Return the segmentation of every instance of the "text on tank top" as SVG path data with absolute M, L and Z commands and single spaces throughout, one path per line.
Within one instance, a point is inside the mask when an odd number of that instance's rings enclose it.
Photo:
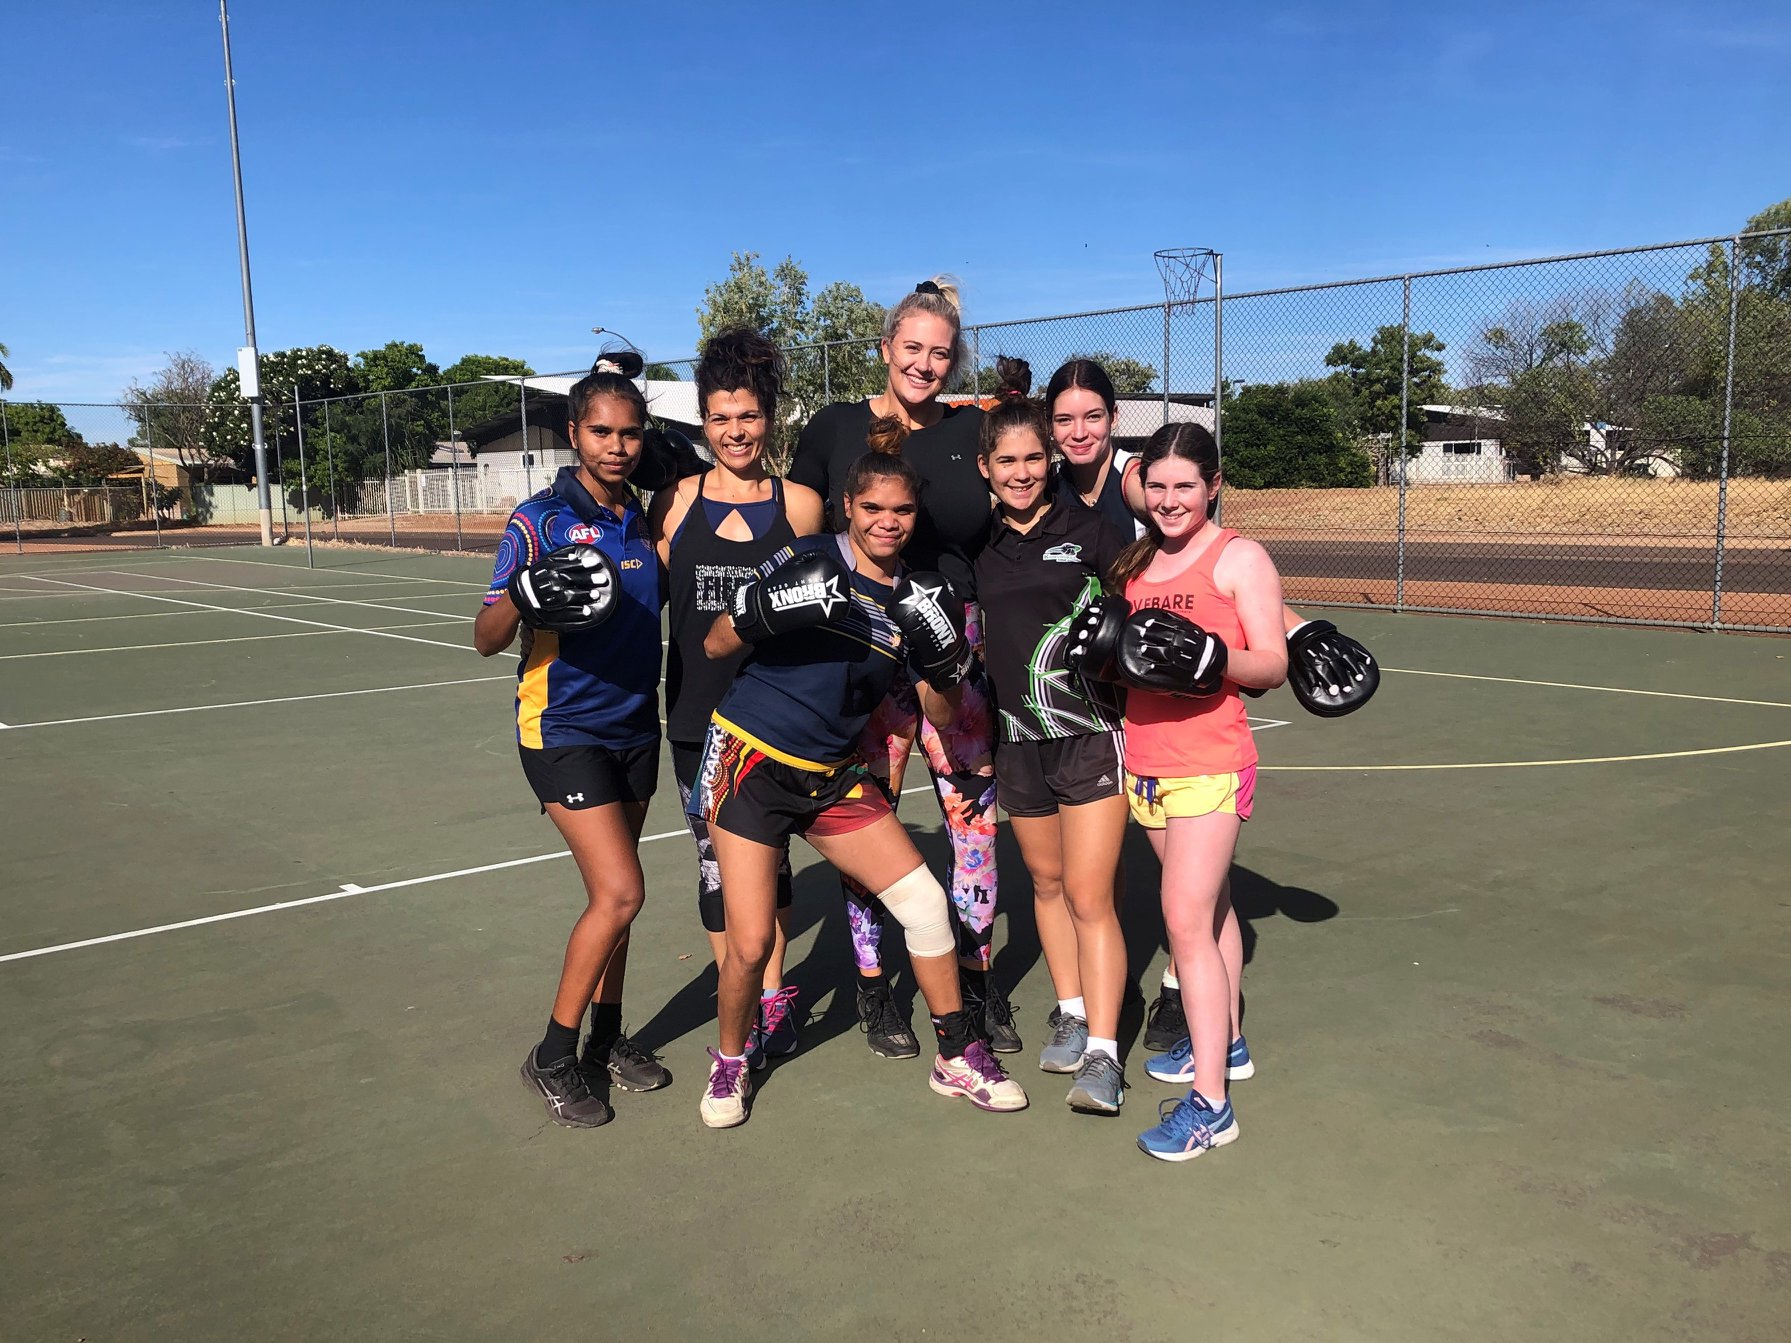
M 1257 753 L 1237 684 L 1227 679 L 1220 694 L 1201 698 L 1180 698 L 1146 690 L 1128 689 L 1125 719 L 1125 766 L 1133 774 L 1161 779 L 1236 772 L 1256 763 Z M 1141 575 L 1127 582 L 1125 595 L 1134 610 L 1156 608 L 1176 612 L 1222 640 L 1229 649 L 1248 648 L 1235 606 L 1215 585 L 1214 570 L 1220 554 L 1237 533 L 1225 528 L 1186 570 L 1165 581 L 1149 581 Z
M 734 678 L 746 651 L 725 659 L 709 659 L 702 644 L 718 615 L 730 608 L 735 588 L 753 576 L 756 567 L 796 538 L 785 513 L 782 480 L 771 479 L 772 499 L 744 505 L 725 505 L 718 520 L 711 506 L 717 503 L 700 492 L 674 536 L 670 551 L 669 642 L 667 665 L 667 738 L 679 742 L 701 742 L 711 716 Z M 760 520 L 751 514 L 764 504 L 775 505 L 775 517 L 748 542 L 718 537 L 714 527 L 730 513 L 738 510 L 750 526 Z

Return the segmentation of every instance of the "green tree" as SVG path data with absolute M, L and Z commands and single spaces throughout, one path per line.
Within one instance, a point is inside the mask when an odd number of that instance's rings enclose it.
M 1332 402 L 1321 387 L 1310 383 L 1253 384 L 1227 396 L 1224 415 L 1224 473 L 1227 483 L 1242 488 L 1360 487 L 1374 484 L 1374 471 L 1368 455 L 1344 432 Z
M 451 384 L 478 384 L 473 386 L 456 386 L 453 397 L 454 427 L 459 431 L 516 410 L 520 399 L 520 389 L 516 384 L 504 382 L 481 382 L 488 377 L 521 377 L 534 375 L 535 370 L 524 361 L 502 356 L 468 354 L 441 371 L 441 381 Z
M 1422 405 L 1440 403 L 1446 395 L 1445 366 L 1439 357 L 1447 347 L 1431 332 L 1411 332 L 1408 345 L 1404 347 L 1400 325 L 1379 327 L 1367 349 L 1354 340 L 1335 344 L 1325 357 L 1325 366 L 1339 370 L 1350 401 L 1356 433 L 1379 440 L 1372 448 L 1377 464 L 1377 477 L 1383 484 L 1392 481 L 1391 462 L 1397 453 L 1409 458 L 1422 449 L 1417 436 L 1424 422 Z M 1406 387 L 1407 412 L 1403 429 L 1399 423 L 1402 385 Z M 1408 365 L 1402 359 L 1402 348 L 1409 353 L 1409 381 L 1406 375 Z
M 786 350 L 788 369 L 777 447 L 786 450 L 805 421 L 827 401 L 850 400 L 872 395 L 884 385 L 877 348 L 886 309 L 867 299 L 856 285 L 832 282 L 811 297 L 809 275 L 799 262 L 789 256 L 768 272 L 755 252 L 734 252 L 726 278 L 706 288 L 703 306 L 696 311 L 702 339 L 743 324 L 759 331 Z
M 348 396 L 363 390 L 357 371 L 344 352 L 327 345 L 264 353 L 260 360 L 264 430 L 270 441 L 293 431 L 294 392 L 304 403 L 316 403 L 324 398 Z M 246 472 L 253 472 L 253 437 L 250 404 L 241 398 L 238 372 L 231 367 L 214 380 L 207 395 L 207 412 L 201 436 L 202 448 L 210 456 L 227 459 Z M 312 433 L 312 414 L 318 407 L 306 404 L 306 435 Z M 353 403 L 341 402 L 332 409 Z
M 646 380 L 655 381 L 681 381 L 682 377 L 678 368 L 671 364 L 662 362 L 654 362 L 644 365 L 643 376 Z
M 0 393 L 10 391 L 14 385 L 14 378 L 10 370 L 3 361 L 10 356 L 10 351 L 4 343 L 0 343 Z
M 141 476 L 145 467 L 142 458 L 114 443 L 92 444 L 82 442 L 63 447 L 50 472 L 55 479 L 71 485 L 100 486 L 110 483 L 117 476 Z
M 33 445 L 56 448 L 83 443 L 83 436 L 69 424 L 60 407 L 49 402 L 9 402 L 4 407 L 8 434 L 14 453 Z

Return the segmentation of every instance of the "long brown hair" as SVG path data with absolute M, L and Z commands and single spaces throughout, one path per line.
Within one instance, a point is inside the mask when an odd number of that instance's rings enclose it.
M 1187 461 L 1196 466 L 1203 481 L 1209 485 L 1219 477 L 1220 463 L 1218 447 L 1211 433 L 1201 425 L 1189 421 L 1164 425 L 1150 437 L 1140 456 L 1139 477 L 1141 486 L 1147 479 L 1151 467 L 1171 457 Z M 1164 539 L 1154 517 L 1147 513 L 1144 523 L 1147 532 L 1126 546 L 1114 563 L 1108 577 L 1110 590 L 1122 591 L 1128 582 L 1143 572 L 1160 548 Z

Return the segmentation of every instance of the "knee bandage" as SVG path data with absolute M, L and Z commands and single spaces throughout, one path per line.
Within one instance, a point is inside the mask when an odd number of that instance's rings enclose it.
M 877 895 L 877 899 L 903 927 L 906 946 L 912 956 L 941 956 L 956 951 L 956 940 L 951 924 L 945 889 L 923 864 Z

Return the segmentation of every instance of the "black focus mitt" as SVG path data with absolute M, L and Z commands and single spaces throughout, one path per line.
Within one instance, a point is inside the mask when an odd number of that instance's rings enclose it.
M 1176 612 L 1149 607 L 1133 613 L 1124 624 L 1118 655 L 1120 677 L 1128 686 L 1181 697 L 1207 697 L 1221 692 L 1229 653 L 1224 642 Z
M 1097 596 L 1071 620 L 1066 633 L 1066 641 L 1062 657 L 1065 670 L 1087 681 L 1110 682 L 1118 680 L 1117 657 L 1121 635 L 1131 609 L 1125 597 L 1116 594 Z
M 1289 659 L 1288 678 L 1296 698 L 1309 712 L 1322 717 L 1342 717 L 1360 708 L 1372 698 L 1380 682 L 1380 672 L 1374 657 L 1361 643 L 1341 633 L 1327 620 L 1308 620 L 1287 635 Z
M 569 634 L 593 629 L 605 622 L 613 613 L 620 596 L 620 576 L 614 561 L 596 546 L 581 543 L 556 550 L 530 566 L 519 568 L 508 581 L 507 591 L 525 626 Z

